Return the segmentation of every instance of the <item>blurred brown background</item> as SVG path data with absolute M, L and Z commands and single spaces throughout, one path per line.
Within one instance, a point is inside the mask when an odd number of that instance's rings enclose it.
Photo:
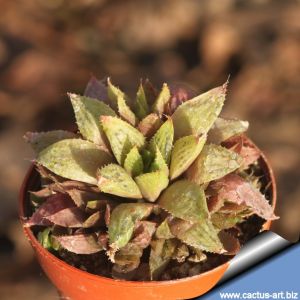
M 300 231 L 300 187 L 299 183 L 300 167 L 300 8 L 300 1 L 250 0 L 210 0 L 206 1 L 190 0 L 119 1 L 91 0 L 66 1 L 62 0 L 40 0 L 12 1 L 0 0 L 0 194 L 0 299 L 38 299 L 43 300 L 56 299 L 55 291 L 42 274 L 22 233 L 17 217 L 17 206 L 18 190 L 33 154 L 21 138 L 25 131 L 67 128 L 73 120 L 72 112 L 66 96 L 67 91 L 82 93 L 91 73 L 101 78 L 109 74 L 116 83 L 133 94 L 140 77 L 148 77 L 161 86 L 161 82 L 185 82 L 200 91 L 222 84 L 230 74 L 230 88 L 224 115 L 250 120 L 249 134 L 269 157 L 277 175 L 279 195 L 277 213 L 282 217 L 275 226 L 278 231 L 292 239 Z

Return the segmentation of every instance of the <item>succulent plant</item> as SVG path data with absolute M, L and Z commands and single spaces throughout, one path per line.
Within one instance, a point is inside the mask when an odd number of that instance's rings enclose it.
M 41 176 L 41 188 L 37 191 L 31 191 L 32 216 L 26 221 L 26 226 L 36 226 L 39 240 L 45 248 L 62 257 L 75 255 L 94 258 L 97 253 L 106 253 L 102 258 L 109 269 L 108 276 L 116 278 L 157 280 L 163 278 L 168 266 L 174 262 L 183 267 L 188 263 L 201 266 L 211 253 L 224 257 L 233 255 L 240 249 L 240 243 L 233 230 L 253 214 L 267 220 L 277 218 L 265 197 L 260 191 L 260 179 L 251 172 L 251 167 L 256 166 L 260 155 L 258 149 L 248 143 L 243 134 L 248 129 L 248 122 L 234 119 L 225 119 L 219 116 L 225 100 L 227 83 L 200 95 L 181 87 L 169 88 L 166 82 L 158 92 L 148 80 L 141 81 L 134 101 L 108 79 L 104 82 L 92 77 L 83 95 L 69 94 L 79 132 L 69 132 L 61 130 L 37 133 L 28 132 L 25 137 L 36 153 L 35 165 Z

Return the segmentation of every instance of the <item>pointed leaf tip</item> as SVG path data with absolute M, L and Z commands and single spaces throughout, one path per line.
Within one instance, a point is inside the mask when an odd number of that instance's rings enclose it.
M 149 108 L 145 92 L 143 86 L 142 82 L 139 86 L 136 96 L 135 111 L 135 112 L 139 119 L 142 119 L 146 117 L 149 113 Z
M 185 102 L 177 108 L 172 117 L 174 122 L 175 134 L 176 139 L 184 136 L 191 135 L 199 135 L 207 133 L 217 118 L 223 106 L 225 99 L 225 91 L 224 87 L 218 87 Z
M 153 105 L 153 111 L 157 113 L 157 114 L 161 116 L 163 114 L 167 104 L 170 99 L 171 94 L 168 86 L 165 82 L 162 87 L 161 91 L 158 96 L 154 104 Z
M 140 175 L 143 171 L 144 170 L 144 166 L 142 157 L 139 152 L 136 146 L 134 147 L 133 147 L 127 155 L 125 160 L 124 163 L 124 167 L 127 172 L 133 177 Z
M 157 228 L 155 234 L 155 236 L 159 239 L 170 239 L 175 237 L 171 232 L 168 223 L 168 219 L 165 219 Z
M 150 149 L 154 154 L 156 151 L 156 146 L 158 147 L 166 163 L 169 164 L 172 148 L 173 147 L 174 131 L 173 122 L 171 118 L 168 118 L 161 126 L 152 138 L 150 142 Z
M 163 157 L 158 147 L 156 145 L 156 150 L 154 159 L 151 164 L 150 166 L 150 170 L 151 172 L 160 171 L 164 171 L 168 177 L 169 174 L 169 171 L 168 166 Z
M 25 141 L 29 143 L 33 149 L 37 154 L 49 146 L 61 140 L 68 139 L 76 138 L 76 136 L 74 133 L 62 130 L 53 130 L 55 131 L 41 132 L 27 132 L 24 136 Z
M 71 252 L 78 254 L 91 254 L 96 253 L 104 249 L 103 248 L 97 241 L 97 238 L 95 234 L 75 234 L 77 235 L 56 236 L 55 237 L 55 238 L 59 243 L 62 247 Z
M 104 81 L 99 81 L 96 77 L 92 76 L 89 81 L 86 87 L 84 94 L 84 96 L 92 98 L 97 99 L 106 103 L 107 105 L 108 103 L 107 88 L 103 82 Z
M 56 174 L 63 177 L 92 184 L 97 184 L 96 173 L 98 168 L 112 161 L 112 158 L 106 151 L 102 150 L 96 145 L 88 141 L 77 139 L 67 139 L 54 143 L 38 154 L 37 162 Z
M 51 196 L 47 198 L 45 202 L 35 211 L 31 217 L 25 224 L 27 227 L 35 225 L 47 226 L 52 225 L 52 222 L 47 218 L 65 209 L 75 207 L 75 205 L 73 201 L 72 201 L 70 197 L 64 194 L 59 193 Z
M 231 202 L 238 204 L 243 204 L 251 208 L 253 212 L 264 219 L 269 220 L 274 220 L 279 218 L 274 214 L 273 209 L 268 202 L 264 196 L 260 191 L 255 188 L 248 182 L 243 179 L 243 178 L 236 174 L 229 174 L 224 177 L 213 183 L 212 188 L 218 191 L 218 196 Z
M 78 128 L 83 137 L 88 140 L 96 144 L 105 146 L 105 136 L 103 130 L 99 121 L 100 116 L 107 115 L 111 116 L 115 116 L 116 114 L 108 105 L 103 102 L 95 99 L 70 93 L 68 94 L 72 104 Z
M 74 228 L 78 228 L 82 227 L 85 218 L 85 214 L 80 208 L 76 207 L 69 207 L 71 208 L 66 208 L 46 217 L 47 220 L 56 225 L 63 227 Z
M 117 87 L 113 85 L 110 79 L 110 78 L 107 79 L 108 89 L 108 96 L 111 102 L 112 107 L 116 110 L 117 110 L 121 118 L 122 118 L 132 125 L 135 126 L 138 120 L 128 104 L 129 102 L 129 97 Z
M 160 118 L 157 114 L 153 113 L 150 114 L 144 117 L 144 119 L 142 119 L 138 125 L 138 128 L 139 130 L 145 137 L 150 138 L 154 135 L 157 130 L 161 127 L 162 123 L 161 119 Z

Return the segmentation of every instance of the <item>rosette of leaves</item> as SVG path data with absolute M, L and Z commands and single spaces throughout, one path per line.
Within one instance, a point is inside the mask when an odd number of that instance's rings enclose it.
M 130 97 L 113 84 L 110 79 L 102 82 L 93 77 L 88 84 L 84 96 L 68 93 L 73 108 L 78 129 L 76 133 L 59 130 L 37 133 L 28 132 L 25 137 L 36 153 L 35 165 L 41 176 L 41 188 L 37 191 L 31 191 L 32 216 L 26 221 L 25 226 L 37 226 L 39 240 L 44 247 L 58 255 L 61 253 L 88 257 L 100 252 L 106 253 L 108 274 L 112 277 L 139 280 L 143 279 L 158 280 L 174 262 L 178 264 L 204 264 L 211 252 L 221 256 L 235 254 L 240 248 L 239 240 L 229 231 L 254 214 L 267 220 L 276 218 L 270 205 L 259 189 L 259 178 L 250 172 L 252 166 L 256 165 L 260 155 L 258 150 L 244 141 L 243 134 L 248 129 L 248 122 L 234 119 L 225 119 L 219 116 L 225 100 L 227 83 L 199 95 L 182 88 L 169 88 L 166 82 L 159 91 L 147 80 L 140 83 L 135 97 Z

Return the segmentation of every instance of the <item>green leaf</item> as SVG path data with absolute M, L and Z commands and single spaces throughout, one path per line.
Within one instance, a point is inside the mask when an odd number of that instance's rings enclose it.
M 124 167 L 127 172 L 133 177 L 140 175 L 143 171 L 144 168 L 142 156 L 140 154 L 137 148 L 138 147 L 133 147 L 127 155 L 125 160 L 124 163 Z
M 174 216 L 185 220 L 193 222 L 197 222 L 203 219 L 208 218 L 209 215 L 207 206 L 206 199 L 203 188 L 187 180 L 180 180 L 175 182 L 167 188 L 159 198 L 158 203 L 162 208 L 166 210 Z
M 99 121 L 100 116 L 116 116 L 116 113 L 107 105 L 103 102 L 99 100 L 70 93 L 69 95 L 73 108 L 75 115 L 78 128 L 80 132 L 84 138 L 99 145 L 105 145 L 105 136 L 103 130 Z
M 141 193 L 138 187 L 134 181 L 126 171 L 120 166 L 116 164 L 110 164 L 98 170 L 98 187 L 102 192 L 111 194 L 116 195 L 122 197 L 138 199 L 142 197 Z
M 150 149 L 154 154 L 156 151 L 156 146 L 158 147 L 163 157 L 167 164 L 169 164 L 172 148 L 174 136 L 174 130 L 173 123 L 171 118 L 168 118 L 158 130 L 152 138 L 150 142 Z
M 169 173 L 169 170 L 167 165 L 158 147 L 156 145 L 156 150 L 155 157 L 150 167 L 150 172 L 160 171 L 158 170 L 160 170 L 165 172 L 168 177 Z
M 215 144 L 219 144 L 229 138 L 242 133 L 246 131 L 247 130 L 249 126 L 249 122 L 247 121 L 238 120 L 232 119 L 226 119 L 218 117 L 209 132 L 208 137 L 208 141 Z
M 123 119 L 129 123 L 134 126 L 137 124 L 138 120 L 137 118 L 130 108 L 126 103 L 125 99 L 123 97 L 119 96 L 117 102 L 118 100 L 118 110 L 119 114 Z
M 171 94 L 167 84 L 165 83 L 164 83 L 160 93 L 159 94 L 153 105 L 153 111 L 157 113 L 157 114 L 161 116 L 164 112 L 165 107 L 166 105 L 170 99 Z
M 37 154 L 49 146 L 61 140 L 75 138 L 76 136 L 75 134 L 67 131 L 59 130 L 53 130 L 55 131 L 41 132 L 28 132 L 24 135 L 24 139 L 30 144 L 33 149 Z
M 152 237 L 156 230 L 156 224 L 155 222 L 147 221 L 140 221 L 136 224 L 135 228 L 132 241 L 131 242 L 137 245 L 141 248 L 144 249 L 148 247 L 149 246 L 152 239 Z
M 159 239 L 169 239 L 174 238 L 174 236 L 171 232 L 168 223 L 168 219 L 165 219 L 157 228 L 155 234 L 155 236 Z
M 108 97 L 110 101 L 112 107 L 116 110 L 118 110 L 118 99 L 119 97 L 124 99 L 127 100 L 128 100 L 128 96 L 117 87 L 111 83 L 111 82 L 110 78 L 107 78 L 107 91 Z
M 129 100 L 128 96 L 123 93 L 120 89 L 112 84 L 109 78 L 108 78 L 107 82 L 108 86 L 108 96 L 111 101 L 112 105 L 118 112 L 121 117 L 132 125 L 135 126 L 137 122 L 137 119 L 135 115 L 127 103 Z
M 138 125 L 138 128 L 139 130 L 145 137 L 150 138 L 154 135 L 155 132 L 159 129 L 162 124 L 162 122 L 160 118 L 157 114 L 153 113 L 152 113 L 148 115 L 143 119 L 142 119 Z
M 37 162 L 59 176 L 92 184 L 97 184 L 96 173 L 98 168 L 112 161 L 112 157 L 106 152 L 93 143 L 79 139 L 68 139 L 57 142 L 40 152 L 37 159 Z
M 51 250 L 52 248 L 52 243 L 50 238 L 51 236 L 51 228 L 47 227 L 49 228 L 44 229 L 44 230 L 39 232 L 38 235 L 38 240 L 41 245 L 46 249 Z
M 148 171 L 152 163 L 154 158 L 154 154 L 150 151 L 146 149 L 142 149 L 141 151 L 141 155 L 143 159 L 144 169 L 144 171 Z
M 197 157 L 200 153 L 205 143 L 206 139 L 206 135 L 203 135 L 199 138 L 192 135 L 186 136 L 179 139 L 175 142 L 174 147 L 172 152 L 170 168 L 170 179 L 174 179 L 178 177 L 187 170 Z
M 123 164 L 124 161 L 127 155 L 134 146 L 140 148 L 145 144 L 145 139 L 143 135 L 135 128 L 126 122 L 118 118 L 109 116 L 102 116 L 101 120 L 104 131 L 110 143 L 111 148 L 119 164 Z
M 111 248 L 117 250 L 125 246 L 129 241 L 131 239 L 136 222 L 148 216 L 151 212 L 153 207 L 151 204 L 141 203 L 124 203 L 117 206 L 112 212 L 110 222 L 108 226 L 109 241 Z
M 89 212 L 94 212 L 100 210 L 100 211 L 104 211 L 106 207 L 106 205 L 114 203 L 108 199 L 105 198 L 107 197 L 102 197 L 104 196 L 100 194 L 101 199 L 99 200 L 91 200 L 87 201 L 86 206 L 86 210 Z
M 168 176 L 165 171 L 155 171 L 157 172 L 146 173 L 135 177 L 135 180 L 144 198 L 151 202 L 154 202 L 159 196 L 163 189 L 164 190 L 168 185 L 169 181 Z
M 157 240 L 153 240 L 151 244 L 151 249 L 149 261 L 150 269 L 150 274 L 151 280 L 158 280 L 160 276 L 167 266 L 170 261 L 175 250 L 177 245 L 177 242 L 173 239 L 169 239 L 167 240 L 163 239 L 159 239 Z
M 149 108 L 146 97 L 144 89 L 142 83 L 141 83 L 137 92 L 135 106 L 135 112 L 139 119 L 143 119 L 145 117 L 149 114 Z
M 221 146 L 210 144 L 205 146 L 198 157 L 187 171 L 187 178 L 192 181 L 198 184 L 204 184 L 216 179 L 221 178 L 227 174 L 233 172 L 241 166 L 242 162 L 242 158 L 236 153 Z
M 207 133 L 217 118 L 222 108 L 225 99 L 226 87 L 226 83 L 225 85 L 211 90 L 192 99 L 187 101 L 178 107 L 172 116 L 173 122 L 174 122 L 175 134 L 176 139 L 185 136 L 190 135 L 194 135 L 199 136 L 199 135 Z
M 244 221 L 244 217 L 237 214 L 225 213 L 221 213 L 217 212 L 211 215 L 211 220 L 214 226 L 219 230 L 228 229 L 234 227 L 235 225 Z
M 223 254 L 225 251 L 222 244 L 218 236 L 218 231 L 214 227 L 209 219 L 202 218 L 199 222 L 192 224 L 186 221 L 178 219 L 173 220 L 169 227 L 171 231 L 177 238 L 181 240 L 188 245 L 193 247 L 197 249 L 209 252 Z

